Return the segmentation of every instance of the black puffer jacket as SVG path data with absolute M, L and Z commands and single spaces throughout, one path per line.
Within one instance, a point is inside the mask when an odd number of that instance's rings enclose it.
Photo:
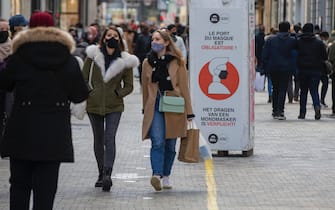
M 88 90 L 81 73 L 80 68 L 75 58 L 71 55 L 71 51 L 74 47 L 74 43 L 71 36 L 62 30 L 55 28 L 48 28 L 42 27 L 28 30 L 17 35 L 13 41 L 13 55 L 9 57 L 6 69 L 0 73 L 0 88 L 10 91 L 15 90 L 15 99 L 12 113 L 6 126 L 4 138 L 0 145 L 1 154 L 2 158 L 8 156 L 12 158 L 23 160 L 72 162 L 74 160 L 70 119 L 70 111 L 69 104 L 71 101 L 77 103 L 84 101 L 88 96 Z
M 324 61 L 327 60 L 327 54 L 326 47 L 321 40 L 318 40 L 313 33 L 304 33 L 299 36 L 298 43 L 298 49 L 297 47 L 298 53 L 297 64 L 299 71 L 299 72 L 308 71 L 320 71 L 318 72 L 324 71 L 325 66 L 324 65 Z

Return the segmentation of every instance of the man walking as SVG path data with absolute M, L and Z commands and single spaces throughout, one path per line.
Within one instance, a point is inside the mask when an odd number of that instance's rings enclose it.
M 290 27 L 290 22 L 284 21 L 279 24 L 279 32 L 274 36 L 270 38 L 265 42 L 264 47 L 262 54 L 262 59 L 264 67 L 265 72 L 270 75 L 272 81 L 273 87 L 273 97 L 272 106 L 273 110 L 272 115 L 275 119 L 281 120 L 285 120 L 286 118 L 284 114 L 285 97 L 287 90 L 289 79 L 293 74 L 295 70 L 294 59 L 294 50 L 296 49 L 297 41 L 295 38 L 291 37 L 289 33 Z

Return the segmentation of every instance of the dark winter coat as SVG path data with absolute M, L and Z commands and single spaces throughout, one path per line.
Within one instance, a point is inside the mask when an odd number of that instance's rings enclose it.
M 327 60 L 327 52 L 325 44 L 320 40 L 316 38 L 314 34 L 312 33 L 304 33 L 299 37 L 298 44 L 298 49 L 297 47 L 298 53 L 297 64 L 300 72 L 307 71 L 314 71 L 323 72 L 325 69 L 324 61 Z
M 71 54 L 75 44 L 72 37 L 68 33 L 56 28 L 50 27 L 40 27 L 21 32 L 13 39 L 13 55 L 9 57 L 6 69 L 0 73 L 0 88 L 10 91 L 15 90 L 15 97 L 13 110 L 5 129 L 4 138 L 0 146 L 2 157 L 8 157 L 21 160 L 44 161 L 74 162 L 74 158 L 70 119 L 70 102 L 78 103 L 84 101 L 88 96 L 88 90 L 83 78 L 77 61 Z
M 289 35 L 289 33 L 285 32 L 278 32 L 275 36 L 271 37 L 265 42 L 262 54 L 262 58 L 264 69 L 266 73 L 277 72 L 288 72 L 294 75 L 295 71 L 294 56 L 294 51 L 297 46 L 297 40 Z
M 261 65 L 262 61 L 262 54 L 263 48 L 265 41 L 264 36 L 265 38 L 265 36 L 264 32 L 261 32 L 257 34 L 255 38 L 255 55 L 257 59 L 257 64 L 260 65 Z

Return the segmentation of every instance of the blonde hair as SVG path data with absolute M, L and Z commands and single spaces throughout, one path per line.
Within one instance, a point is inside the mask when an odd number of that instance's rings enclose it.
M 155 32 L 159 33 L 163 39 L 164 41 L 169 42 L 168 46 L 166 48 L 166 53 L 174 56 L 177 60 L 179 65 L 184 65 L 185 63 L 183 56 L 181 52 L 176 46 L 171 38 L 169 33 L 165 30 L 156 30 Z

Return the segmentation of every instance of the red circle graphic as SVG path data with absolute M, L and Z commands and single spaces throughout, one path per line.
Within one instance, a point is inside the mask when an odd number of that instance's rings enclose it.
M 213 77 L 209 70 L 209 63 L 211 62 L 207 62 L 202 68 L 199 74 L 198 83 L 199 81 L 200 88 L 205 95 L 212 99 L 219 100 L 223 100 L 228 98 L 232 96 L 237 91 L 239 84 L 239 75 L 237 70 L 233 64 L 229 62 L 226 63 L 226 67 L 228 74 L 226 79 L 221 79 L 220 83 L 222 84 L 228 89 L 230 93 L 228 94 L 209 94 L 208 91 L 209 86 L 211 85 L 213 81 Z

